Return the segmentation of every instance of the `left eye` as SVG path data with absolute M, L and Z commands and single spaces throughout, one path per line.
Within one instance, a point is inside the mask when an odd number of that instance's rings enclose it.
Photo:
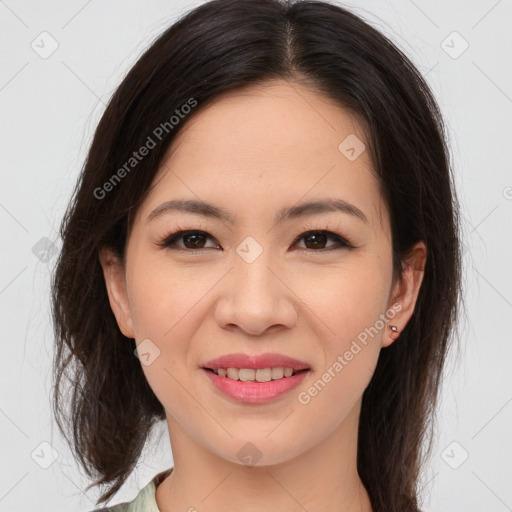
M 352 248 L 353 246 L 341 237 L 331 232 L 322 230 L 323 231 L 310 231 L 300 235 L 295 242 L 301 240 L 305 240 L 305 244 L 311 244 L 314 246 L 309 250 L 319 250 L 326 249 L 319 246 L 324 245 L 328 239 L 334 240 L 335 242 L 334 246 L 327 247 L 327 249 L 335 248 Z
M 322 251 L 340 248 L 353 248 L 354 246 L 340 236 L 328 231 L 321 230 L 309 231 L 300 235 L 294 242 L 294 244 L 301 240 L 305 240 L 304 244 L 312 246 L 300 250 L 313 251 Z M 173 250 L 199 250 L 204 248 L 205 240 L 209 239 L 214 240 L 209 234 L 203 231 L 195 230 L 182 231 L 184 230 L 173 233 L 157 244 L 163 247 Z M 335 240 L 334 246 L 326 247 L 320 247 L 326 244 L 328 239 Z M 178 246 L 176 242 L 181 239 L 184 241 L 184 246 Z
M 187 231 L 183 230 L 170 235 L 160 242 L 158 245 L 174 250 L 183 250 L 183 247 L 177 247 L 176 241 L 180 239 L 188 240 L 185 244 L 185 249 L 202 249 L 201 244 L 205 242 L 203 241 L 208 238 L 214 239 L 204 231 L 192 230 Z

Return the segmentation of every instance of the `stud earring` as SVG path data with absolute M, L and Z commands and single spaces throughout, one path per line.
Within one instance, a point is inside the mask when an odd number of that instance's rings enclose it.
M 392 335 L 392 337 L 394 341 L 397 337 L 398 338 L 400 332 L 397 327 L 398 326 L 393 325 L 391 325 L 389 326 L 392 332 L 391 337 Z

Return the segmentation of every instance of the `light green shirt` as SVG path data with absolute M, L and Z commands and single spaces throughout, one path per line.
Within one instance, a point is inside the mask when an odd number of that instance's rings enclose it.
M 135 499 L 129 502 L 125 502 L 109 507 L 94 510 L 91 512 L 161 512 L 157 506 L 156 497 L 156 489 L 161 482 L 171 473 L 173 468 L 172 467 L 162 472 L 157 474 L 146 486 L 141 489 Z

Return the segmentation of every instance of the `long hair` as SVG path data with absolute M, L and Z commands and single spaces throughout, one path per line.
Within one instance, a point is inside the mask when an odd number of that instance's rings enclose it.
M 442 117 L 429 87 L 409 59 L 394 44 L 362 19 L 336 4 L 318 1 L 246 0 L 213 0 L 196 7 L 163 32 L 136 62 L 113 95 L 101 119 L 60 228 L 63 244 L 52 279 L 52 307 L 56 346 L 54 361 L 52 406 L 59 428 L 94 486 L 108 486 L 98 503 L 110 500 L 134 469 L 153 424 L 166 418 L 164 408 L 151 389 L 134 354 L 135 342 L 122 334 L 110 307 L 98 252 L 102 246 L 110 246 L 123 258 L 131 220 L 147 193 L 169 145 L 188 120 L 223 93 L 275 79 L 302 84 L 331 99 L 357 116 L 367 129 L 368 147 L 382 194 L 390 214 L 394 273 L 399 276 L 409 248 L 420 239 L 428 246 L 424 276 L 413 315 L 396 342 L 382 350 L 372 379 L 363 395 L 358 438 L 357 470 L 369 494 L 374 512 L 418 512 L 418 478 L 427 454 L 421 448 L 430 438 L 442 372 L 457 314 L 461 271 L 458 211 Z M 150 135 L 156 146 L 143 158 L 132 161 L 133 153 L 147 143 Z M 185 112 L 188 104 L 188 116 L 176 124 L 169 120 L 178 112 Z

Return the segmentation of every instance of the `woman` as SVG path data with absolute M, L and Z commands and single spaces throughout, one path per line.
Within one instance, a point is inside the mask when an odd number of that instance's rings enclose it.
M 60 428 L 95 485 L 110 486 L 97 503 L 110 501 L 134 468 L 152 426 L 161 419 L 167 422 L 174 466 L 154 477 L 131 502 L 109 510 L 262 510 L 419 511 L 418 477 L 425 460 L 442 371 L 456 316 L 460 285 L 458 213 L 441 115 L 430 90 L 410 61 L 385 36 L 339 5 L 316 1 L 214 0 L 194 9 L 162 34 L 132 68 L 112 98 L 98 126 L 85 165 L 61 228 L 63 246 L 53 280 L 53 308 L 56 337 L 54 411 Z M 72 384 L 71 402 L 62 400 L 65 376 Z

